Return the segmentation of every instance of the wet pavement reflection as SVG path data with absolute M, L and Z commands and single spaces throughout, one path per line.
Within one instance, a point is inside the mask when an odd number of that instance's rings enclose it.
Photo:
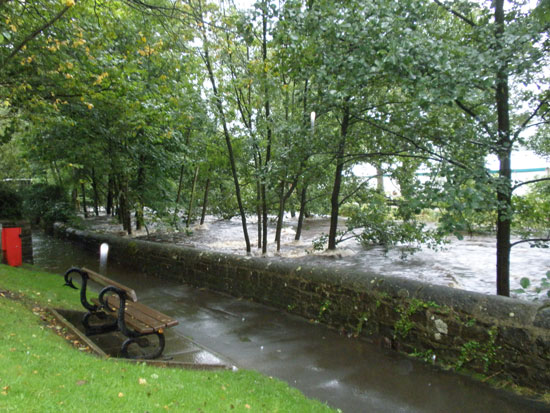
M 369 342 L 347 338 L 323 326 L 263 305 L 177 283 L 150 278 L 109 264 L 107 270 L 108 276 L 134 288 L 142 302 L 179 320 L 180 324 L 170 330 L 176 335 L 187 337 L 240 368 L 253 369 L 288 382 L 309 397 L 313 397 L 345 412 L 547 412 L 549 407 L 491 388 L 483 383 L 407 358 Z M 72 265 L 86 266 L 97 270 L 100 256 L 88 253 L 66 242 L 41 235 L 35 238 L 35 265 L 60 273 Z

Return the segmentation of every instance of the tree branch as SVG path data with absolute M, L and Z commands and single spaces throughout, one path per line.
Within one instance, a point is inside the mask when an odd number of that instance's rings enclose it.
M 361 120 L 374 127 L 381 130 L 386 132 L 403 140 L 409 143 L 421 151 L 426 153 L 430 155 L 440 162 L 446 162 L 453 165 L 461 168 L 465 170 L 470 169 L 465 165 L 452 159 L 448 159 L 425 147 L 424 147 L 417 142 L 410 138 L 406 137 L 406 136 L 394 131 L 387 127 L 378 124 L 374 122 L 367 118 L 363 118 L 357 117 L 357 119 Z
M 38 36 L 38 35 L 51 26 L 63 16 L 72 6 L 65 6 L 61 11 L 50 20 L 30 34 L 7 56 L 6 61 L 14 57 L 19 51 L 23 49 L 24 46 Z
M 452 9 L 448 6 L 444 4 L 440 1 L 438 0 L 434 0 L 434 2 L 438 5 L 442 7 L 450 13 L 457 17 L 469 25 L 473 27 L 477 27 L 476 23 L 462 14 Z
M 522 182 L 513 186 L 511 189 L 512 192 L 516 190 L 518 188 L 524 185 L 535 183 L 537 182 L 550 181 L 550 178 L 541 178 L 539 179 L 531 180 Z
M 534 238 L 532 239 L 526 239 L 517 241 L 510 244 L 510 247 L 523 243 L 534 242 L 550 242 L 550 238 Z
M 543 99 L 529 117 L 525 120 L 514 134 L 512 141 L 514 141 L 518 139 L 520 133 L 527 128 L 528 123 L 536 116 L 541 107 L 547 103 L 548 103 L 548 99 Z M 535 125 L 530 125 L 533 126 Z
M 478 115 L 470 108 L 457 99 L 455 99 L 455 104 L 471 117 L 481 124 L 486 132 L 490 135 L 489 136 L 493 137 L 493 135 L 487 123 L 481 121 Z

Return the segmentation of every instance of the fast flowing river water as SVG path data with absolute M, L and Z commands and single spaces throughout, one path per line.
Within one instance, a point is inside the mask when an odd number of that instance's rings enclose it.
M 354 240 L 349 240 L 338 245 L 338 250 L 332 253 L 314 251 L 312 242 L 328 232 L 329 220 L 325 217 L 313 217 L 305 220 L 302 236 L 298 242 L 294 240 L 297 222 L 289 217 L 286 221 L 282 234 L 281 251 L 277 254 L 274 239 L 274 227 L 270 225 L 268 255 L 276 259 L 290 259 L 330 266 L 354 267 L 378 275 L 389 275 L 414 279 L 424 282 L 488 294 L 496 294 L 496 238 L 492 236 L 465 236 L 463 240 L 452 238 L 449 243 L 439 250 L 424 248 L 420 251 L 403 259 L 401 249 L 394 249 L 386 252 L 380 247 L 365 249 Z M 240 219 L 220 220 L 210 217 L 203 226 L 191 226 L 191 232 L 154 233 L 139 238 L 160 242 L 167 242 L 216 250 L 238 254 L 245 254 L 245 246 Z M 547 290 L 535 291 L 550 268 L 550 249 L 532 248 L 525 243 L 513 247 L 511 257 L 511 269 L 510 282 L 513 297 L 530 300 L 548 300 Z M 101 217 L 95 220 L 94 226 L 103 230 L 112 229 L 112 224 Z M 252 244 L 256 242 L 256 224 L 251 220 L 248 225 L 248 230 Z M 531 285 L 524 292 L 513 292 L 521 288 L 520 281 L 522 277 L 530 278 Z M 262 255 L 255 247 L 253 255 Z M 346 223 L 341 220 L 339 227 L 344 228 Z
M 181 324 L 167 331 L 168 341 L 175 342 L 178 335 L 191 338 L 196 342 L 231 361 L 240 368 L 253 369 L 285 381 L 308 396 L 318 399 L 344 412 L 468 413 L 488 412 L 513 413 L 548 412 L 548 406 L 491 388 L 486 384 L 461 375 L 443 371 L 434 366 L 411 359 L 367 341 L 350 339 L 323 326 L 266 306 L 201 289 L 195 289 L 184 284 L 160 280 L 108 263 L 106 270 L 108 276 L 134 288 L 142 302 L 177 319 Z M 41 233 L 34 233 L 33 238 L 35 266 L 60 274 L 72 266 L 86 266 L 96 270 L 99 266 L 99 252 L 91 253 L 67 241 L 53 238 Z

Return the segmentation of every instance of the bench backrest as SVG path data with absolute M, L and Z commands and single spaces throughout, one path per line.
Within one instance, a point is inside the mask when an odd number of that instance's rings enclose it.
M 119 283 L 100 274 L 89 269 L 83 267 L 81 271 L 85 271 L 88 274 L 89 278 L 95 282 L 104 286 L 113 286 L 118 288 L 122 290 L 126 293 L 127 298 L 134 302 L 138 302 L 137 296 L 134 290 Z

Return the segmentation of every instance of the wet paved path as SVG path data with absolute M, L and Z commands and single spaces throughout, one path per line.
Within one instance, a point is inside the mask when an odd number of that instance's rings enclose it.
M 228 361 L 240 368 L 253 369 L 288 382 L 309 397 L 318 399 L 345 412 L 499 412 L 549 412 L 549 408 L 488 387 L 484 384 L 459 375 L 441 371 L 435 367 L 409 359 L 370 343 L 341 336 L 325 327 L 265 306 L 204 290 L 199 290 L 182 284 L 153 279 L 109 265 L 107 275 L 135 289 L 142 302 L 180 320 L 179 325 L 167 331 L 169 341 L 168 354 L 178 352 L 178 343 L 190 338 L 200 345 L 212 351 L 203 353 L 208 359 L 196 361 L 217 362 L 209 359 L 217 352 L 223 361 Z M 36 265 L 61 274 L 73 264 L 97 269 L 97 257 L 61 240 L 48 239 L 34 249 L 43 257 L 36 256 Z M 46 246 L 52 251 L 47 253 Z
M 392 351 L 386 351 L 373 344 L 341 336 L 325 327 L 262 305 L 182 285 L 147 286 L 138 292 L 142 301 L 178 319 L 180 324 L 172 329 L 176 335 L 186 336 L 219 354 L 240 368 L 253 369 L 284 380 L 310 397 L 318 399 L 345 412 L 540 412 L 549 410 L 506 393 L 494 390 L 483 384 L 459 375 L 441 371 L 434 367 L 401 356 Z

